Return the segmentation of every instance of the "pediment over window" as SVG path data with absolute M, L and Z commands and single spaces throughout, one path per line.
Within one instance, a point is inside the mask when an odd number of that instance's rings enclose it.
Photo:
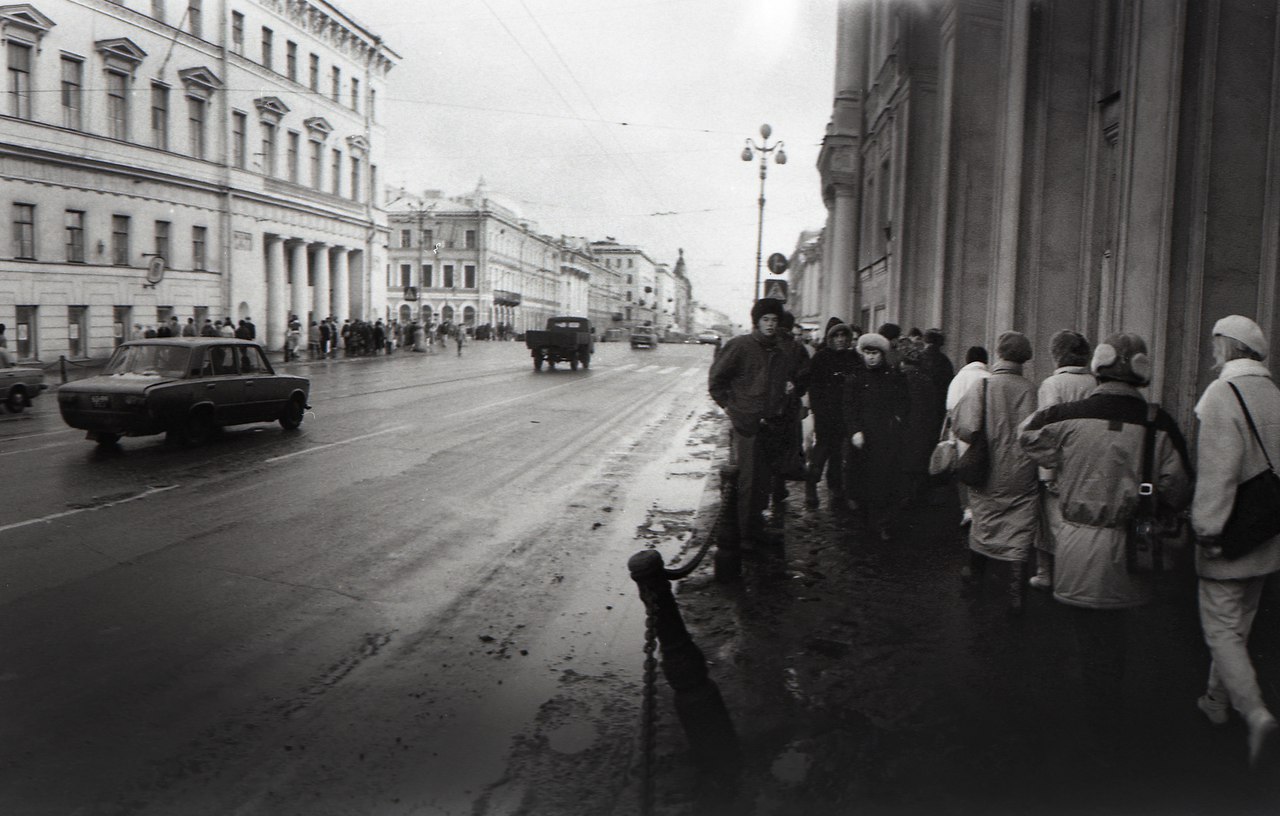
M 148 54 L 128 38 L 115 38 L 117 39 L 101 40 L 96 42 L 95 47 L 103 57 L 109 68 L 114 68 L 132 74 Z
M 221 88 L 223 84 L 219 78 L 208 68 L 202 66 L 184 69 L 179 71 L 179 77 L 186 88 L 188 93 L 206 100 L 211 96 L 213 92 Z
M 368 152 L 369 148 L 369 144 L 363 135 L 353 135 L 346 138 L 347 143 L 352 151 Z
M 37 42 L 56 24 L 49 18 L 37 10 L 30 4 L 10 4 L 0 6 L 0 35 L 5 36 L 15 29 L 27 35 Z
M 312 136 L 317 138 L 322 141 L 326 139 L 333 131 L 332 126 L 322 117 L 312 117 L 305 120 L 304 124 Z
M 261 97 L 254 100 L 254 104 L 263 120 L 278 124 L 281 119 L 290 111 L 289 107 L 277 97 Z

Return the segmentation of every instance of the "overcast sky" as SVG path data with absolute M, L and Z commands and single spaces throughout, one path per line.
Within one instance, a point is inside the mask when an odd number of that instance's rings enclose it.
M 759 125 L 767 122 L 785 145 L 787 164 L 768 166 L 763 252 L 791 254 L 801 230 L 820 228 L 826 220 L 815 162 L 832 106 L 836 0 L 415 0 L 334 0 L 339 7 L 380 35 L 402 57 L 378 106 L 388 132 L 388 151 L 379 175 L 386 184 L 458 194 L 472 191 L 482 176 L 490 192 L 536 222 L 543 233 L 614 239 L 644 247 L 653 259 L 673 265 L 682 247 L 696 298 L 741 319 L 749 308 L 755 265 L 759 183 L 758 162 L 747 164 L 739 157 L 747 136 L 759 141 Z

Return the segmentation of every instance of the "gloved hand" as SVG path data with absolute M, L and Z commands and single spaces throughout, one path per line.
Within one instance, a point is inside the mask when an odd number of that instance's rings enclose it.
M 855 449 L 862 449 L 865 444 L 865 438 L 863 432 L 860 431 L 853 434 L 851 438 L 851 443 Z

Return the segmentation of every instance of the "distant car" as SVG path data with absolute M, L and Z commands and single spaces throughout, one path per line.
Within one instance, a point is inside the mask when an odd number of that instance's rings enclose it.
M 638 327 L 631 330 L 630 345 L 632 349 L 641 348 L 647 348 L 651 349 L 656 348 L 658 342 L 656 334 L 653 329 L 644 327 Z
M 32 404 L 32 400 L 46 389 L 43 371 L 39 368 L 18 366 L 9 357 L 7 352 L 0 350 L 0 398 L 7 410 L 13 413 L 19 413 Z
M 700 333 L 697 337 L 697 342 L 700 344 L 706 344 L 719 345 L 721 341 L 721 337 L 718 333 L 709 331 Z
M 167 433 L 171 438 L 190 445 L 206 442 L 222 427 L 257 422 L 277 422 L 288 431 L 301 425 L 308 403 L 310 383 L 308 378 L 274 373 L 262 347 L 251 341 L 222 338 L 165 339 L 129 341 L 116 348 L 102 375 L 67 383 L 58 388 L 57 397 L 62 418 L 70 427 L 87 430 L 87 437 L 103 445 L 114 445 L 121 436 L 140 436 Z

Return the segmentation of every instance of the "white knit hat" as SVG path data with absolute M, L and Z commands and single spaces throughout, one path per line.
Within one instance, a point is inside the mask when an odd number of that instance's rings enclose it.
M 1238 341 L 1257 354 L 1261 360 L 1266 358 L 1268 348 L 1266 339 L 1261 329 L 1252 319 L 1239 315 L 1229 315 L 1217 321 L 1212 330 L 1212 336 L 1224 336 Z

